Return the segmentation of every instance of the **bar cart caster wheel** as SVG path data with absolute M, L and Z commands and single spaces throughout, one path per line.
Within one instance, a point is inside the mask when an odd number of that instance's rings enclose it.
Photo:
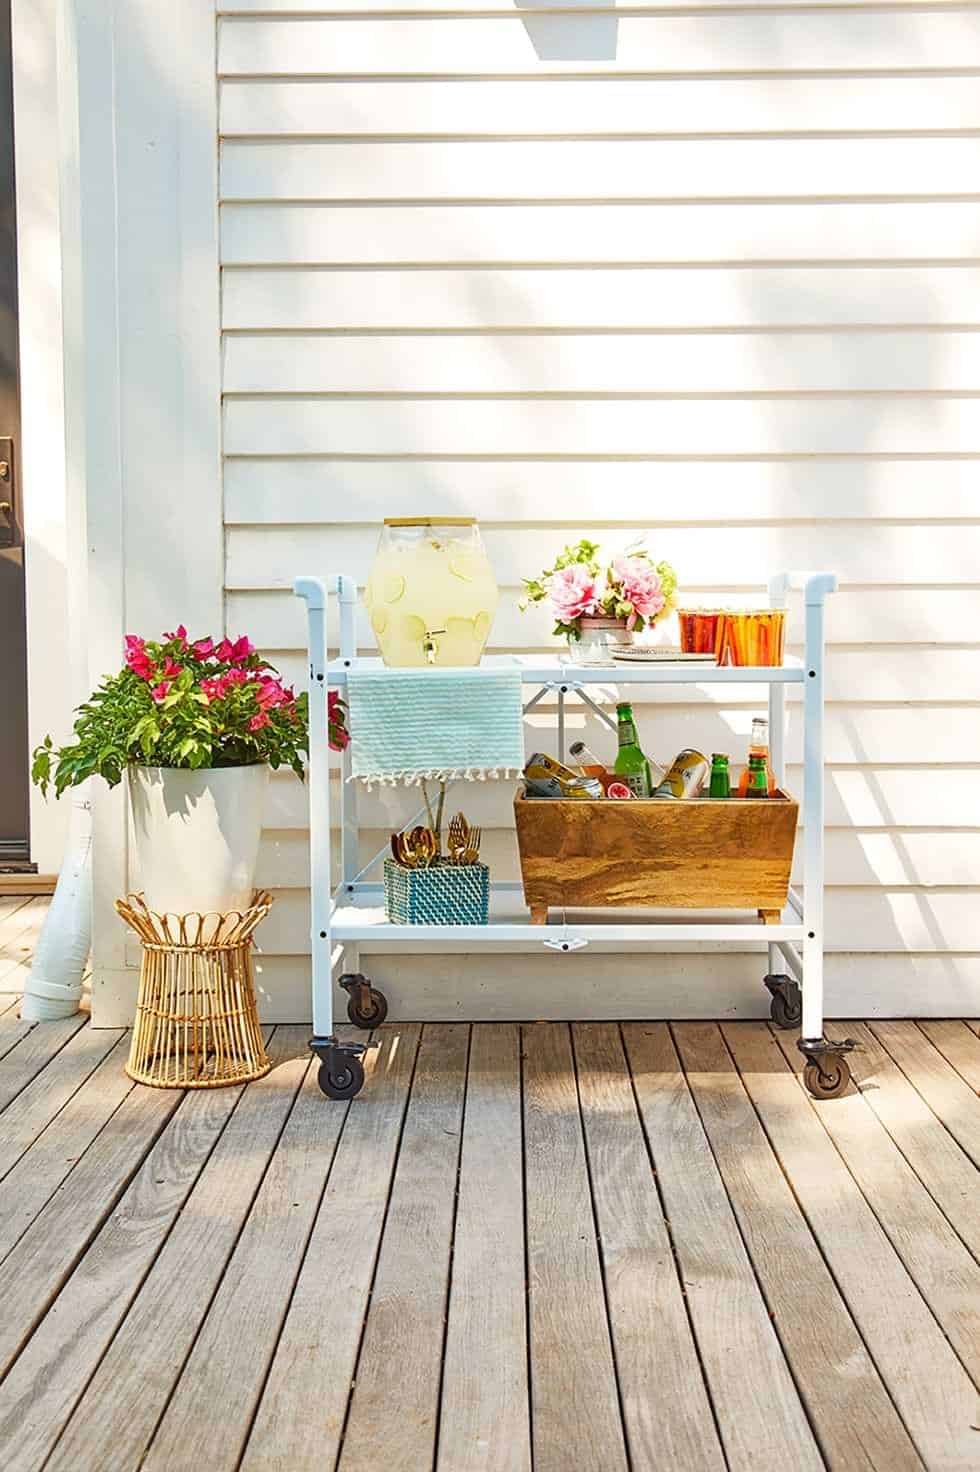
M 828 1056 L 823 1063 L 811 1062 L 806 1064 L 804 1071 L 804 1083 L 813 1098 L 823 1100 L 835 1099 L 845 1095 L 851 1080 L 850 1067 L 843 1057 L 832 1058 Z
M 349 995 L 347 1012 L 350 1022 L 356 1026 L 368 1030 L 381 1025 L 387 1017 L 388 1005 L 384 994 L 370 985 L 369 979 L 360 973 L 343 975 L 339 980 L 339 984 Z
M 320 1064 L 318 1072 L 318 1084 L 324 1096 L 336 1100 L 347 1100 L 356 1096 L 360 1091 L 364 1082 L 364 1070 L 359 1058 L 348 1056 L 341 1061 L 332 1064 L 326 1061 Z
M 790 977 L 769 975 L 765 977 L 764 982 L 771 994 L 770 1017 L 774 1024 L 782 1030 L 792 1030 L 799 1026 L 802 1018 L 802 997 L 799 985 Z
M 337 1100 L 346 1100 L 355 1097 L 364 1086 L 364 1069 L 360 1058 L 364 1051 L 364 1045 L 359 1043 L 341 1043 L 334 1036 L 312 1038 L 309 1045 L 319 1062 L 318 1084 L 324 1096 Z

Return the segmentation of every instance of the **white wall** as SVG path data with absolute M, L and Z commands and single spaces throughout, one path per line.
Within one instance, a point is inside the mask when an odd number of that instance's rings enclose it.
M 980 91 L 980 12 L 934 8 L 646 13 L 598 8 L 545 16 L 526 8 L 397 15 L 400 5 L 357 3 L 341 18 L 313 0 L 224 0 L 219 28 L 227 624 L 252 632 L 293 677 L 302 674 L 302 616 L 287 590 L 296 572 L 366 574 L 380 517 L 423 510 L 479 515 L 505 595 L 492 640 L 497 649 L 540 647 L 546 621 L 516 613 L 517 582 L 582 530 L 613 545 L 646 526 L 694 599 L 753 599 L 774 568 L 835 568 L 843 588 L 830 613 L 828 858 L 829 1001 L 836 1014 L 978 1011 L 980 832 L 977 492 L 980 246 Z M 472 992 L 484 1014 L 763 1010 L 758 958 L 590 958 L 555 973 L 534 962 L 460 970 L 451 958 L 373 963 L 394 997 L 420 1015 L 452 1015 Z M 273 780 L 261 872 L 279 900 L 264 929 L 263 1000 L 269 1017 L 304 1017 L 308 915 L 305 795 L 289 776 Z M 759 693 L 667 693 L 639 717 L 650 747 L 667 755 L 685 741 L 740 752 Z M 466 805 L 481 808 L 497 874 L 516 872 L 506 795 L 481 791 Z M 392 819 L 375 798 L 364 804 L 376 843 Z M 794 709 L 789 751 L 797 782 L 801 729 Z
M 21 422 L 19 478 L 23 497 L 27 591 L 30 738 L 32 749 L 48 731 L 62 741 L 70 730 L 72 705 L 82 693 L 71 688 L 67 566 L 69 537 L 65 471 L 59 191 L 59 146 L 55 0 L 12 0 L 20 355 Z M 42 874 L 58 873 L 70 805 L 44 801 L 33 788 L 30 808 L 31 856 Z

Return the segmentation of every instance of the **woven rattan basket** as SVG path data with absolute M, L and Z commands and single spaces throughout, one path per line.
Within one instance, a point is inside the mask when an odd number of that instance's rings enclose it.
M 190 1089 L 238 1084 L 262 1077 L 272 1067 L 265 1052 L 255 1000 L 251 955 L 254 931 L 271 907 L 271 895 L 256 892 L 251 908 L 243 912 L 162 915 L 150 910 L 140 894 L 116 901 L 116 910 L 140 937 L 143 953 L 136 1015 L 126 1071 L 132 1079 L 149 1086 Z
M 425 869 L 407 869 L 389 859 L 384 864 L 385 909 L 388 920 L 396 924 L 485 925 L 489 918 L 489 868 L 486 864 L 455 865 L 446 860 L 434 862 Z

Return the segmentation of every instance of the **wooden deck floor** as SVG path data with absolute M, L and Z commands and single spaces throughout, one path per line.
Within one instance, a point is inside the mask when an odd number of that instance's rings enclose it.
M 269 1030 L 274 1072 L 249 1088 L 180 1094 L 134 1087 L 125 1075 L 126 1034 L 92 1030 L 83 1018 L 26 1029 L 9 994 L 0 1001 L 0 1461 L 3 1472 L 224 1472 L 323 1472 L 637 1472 L 641 1469 L 976 1469 L 980 1464 L 980 1100 L 980 1039 L 975 1022 L 849 1024 L 863 1042 L 859 1092 L 816 1106 L 798 1083 L 792 1038 L 760 1024 L 403 1025 L 381 1028 L 362 1096 L 345 1106 L 320 1095 L 300 1027 Z

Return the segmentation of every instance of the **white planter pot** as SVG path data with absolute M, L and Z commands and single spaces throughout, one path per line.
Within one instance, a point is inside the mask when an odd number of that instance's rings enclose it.
M 581 637 L 576 639 L 570 635 L 567 641 L 571 662 L 581 665 L 609 665 L 613 664 L 611 648 L 633 645 L 634 634 L 626 628 L 625 620 L 593 617 L 583 617 L 580 621 Z
M 246 766 L 195 770 L 134 766 L 129 768 L 129 787 L 135 843 L 136 888 L 143 891 L 149 908 L 160 913 L 210 912 L 247 909 L 251 901 L 262 822 L 263 804 L 269 769 L 264 763 Z

